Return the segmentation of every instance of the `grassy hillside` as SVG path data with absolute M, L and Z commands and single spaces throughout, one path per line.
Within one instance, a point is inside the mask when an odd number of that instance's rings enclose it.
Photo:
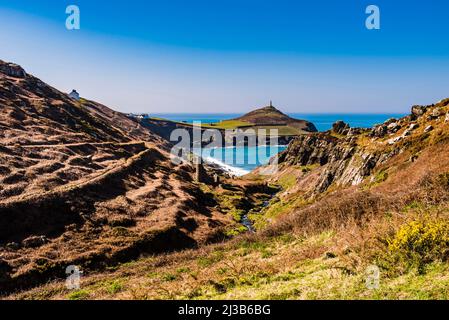
M 195 169 L 189 162 L 174 163 L 170 159 L 169 144 L 139 123 L 101 104 L 85 99 L 76 100 L 26 73 L 20 66 L 0 61 L 0 295 L 36 286 L 63 277 L 65 268 L 73 264 L 79 265 L 87 272 L 98 271 L 121 262 L 127 262 L 147 253 L 158 253 L 194 247 L 224 238 L 226 229 L 235 227 L 232 217 L 217 210 L 194 181 Z

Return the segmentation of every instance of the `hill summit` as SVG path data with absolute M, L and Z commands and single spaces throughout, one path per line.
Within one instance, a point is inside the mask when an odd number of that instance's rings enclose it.
M 279 126 L 279 125 L 292 127 L 298 129 L 309 132 L 318 132 L 314 124 L 310 122 L 305 120 L 295 119 L 285 114 L 275 107 L 274 107 L 270 101 L 270 105 L 254 110 L 234 120 L 245 121 L 257 125 L 261 126 L 274 125 Z

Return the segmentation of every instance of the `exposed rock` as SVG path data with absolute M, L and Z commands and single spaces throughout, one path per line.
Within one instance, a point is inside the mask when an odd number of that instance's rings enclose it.
M 8 243 L 6 246 L 7 249 L 13 250 L 17 250 L 21 247 L 20 246 L 19 244 L 15 242 L 10 242 L 12 243 Z
M 356 137 L 342 139 L 338 139 L 326 133 L 316 134 L 298 137 L 290 143 L 289 147 L 279 155 L 279 163 L 282 165 L 296 165 L 302 166 L 318 164 L 324 167 L 313 187 L 313 194 L 318 194 L 327 190 L 332 184 L 343 185 L 356 185 L 362 182 L 365 177 L 370 175 L 376 165 L 385 161 L 392 155 L 388 154 L 380 154 L 361 151 L 355 143 Z
M 350 128 L 347 134 L 349 136 L 353 136 L 358 135 L 362 133 L 362 129 L 360 128 Z
M 413 130 L 412 131 L 417 129 L 418 127 L 419 129 L 419 125 L 415 123 L 412 123 L 409 128 L 409 130 Z
M 432 125 L 430 125 L 426 127 L 424 131 L 425 132 L 427 133 L 428 132 L 432 131 L 434 128 Z
M 0 72 L 1 72 L 11 77 L 22 78 L 26 77 L 26 73 L 24 69 L 20 66 L 16 64 L 10 63 L 5 63 L 0 60 Z
M 340 121 L 335 122 L 332 127 L 332 131 L 338 134 L 340 134 L 344 135 L 348 134 L 350 127 L 348 124 L 343 121 L 339 120 Z
M 331 252 L 326 252 L 324 256 L 325 259 L 333 259 L 337 257 L 337 255 L 335 253 Z
M 442 114 L 442 112 L 440 108 L 435 108 L 434 110 L 433 108 L 432 114 L 431 116 L 435 119 L 440 117 Z
M 445 122 L 449 122 L 449 111 L 446 115 L 445 120 Z
M 386 125 L 378 125 L 374 127 L 374 128 L 370 134 L 371 137 L 376 137 L 380 138 L 385 136 L 388 132 L 388 129 Z
M 397 119 L 395 118 L 391 118 L 387 120 L 383 123 L 386 125 L 390 125 L 389 124 L 397 122 Z
M 352 154 L 354 150 L 353 146 L 351 146 L 351 142 L 347 140 L 342 141 L 327 134 L 322 133 L 318 134 L 298 136 L 294 141 L 292 141 L 287 149 L 279 155 L 279 163 L 285 163 L 293 165 L 303 165 L 301 166 L 316 164 L 324 165 L 332 161 L 336 161 L 349 158 Z
M 413 130 L 410 129 L 408 129 L 404 131 L 403 135 L 404 137 L 409 136 L 411 135 L 411 131 Z
M 414 105 L 416 106 L 412 106 L 411 113 L 412 113 L 412 117 L 415 119 L 425 114 L 427 110 L 427 107 L 418 105 Z
M 399 136 L 394 138 L 393 138 L 389 140 L 388 139 L 388 144 L 392 145 L 402 140 L 403 138 L 403 136 Z
M 22 241 L 22 245 L 25 247 L 29 248 L 33 248 L 41 246 L 47 243 L 48 241 L 48 239 L 44 236 L 32 236 Z
M 387 127 L 388 131 L 392 133 L 394 133 L 400 130 L 401 128 L 401 126 L 396 122 L 392 122 L 394 123 L 390 123 Z

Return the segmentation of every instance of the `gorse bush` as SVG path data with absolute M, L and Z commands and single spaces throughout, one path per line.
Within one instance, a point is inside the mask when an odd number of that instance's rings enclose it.
M 449 257 L 449 221 L 441 219 L 431 221 L 424 219 L 420 219 L 409 223 L 401 227 L 397 232 L 394 237 L 388 240 L 388 250 L 395 261 L 406 267 L 417 267 L 419 272 L 423 271 L 425 265 L 435 261 L 446 261 Z

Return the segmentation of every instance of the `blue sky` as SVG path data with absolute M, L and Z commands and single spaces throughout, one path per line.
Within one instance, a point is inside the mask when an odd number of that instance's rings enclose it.
M 110 1 L 0 0 L 0 59 L 16 62 L 24 66 L 27 70 L 64 92 L 75 88 L 84 96 L 125 112 L 244 112 L 273 100 L 275 105 L 288 112 L 337 112 L 362 113 L 407 112 L 412 104 L 432 103 L 449 96 L 449 18 L 449 2 L 445 0 L 421 1 L 355 1 L 332 0 L 304 1 L 255 1 L 251 0 L 203 1 Z M 65 7 L 71 4 L 79 5 L 81 13 L 81 29 L 74 31 L 65 30 Z M 372 3 L 380 7 L 381 13 L 381 30 L 366 30 L 365 25 L 365 8 Z

